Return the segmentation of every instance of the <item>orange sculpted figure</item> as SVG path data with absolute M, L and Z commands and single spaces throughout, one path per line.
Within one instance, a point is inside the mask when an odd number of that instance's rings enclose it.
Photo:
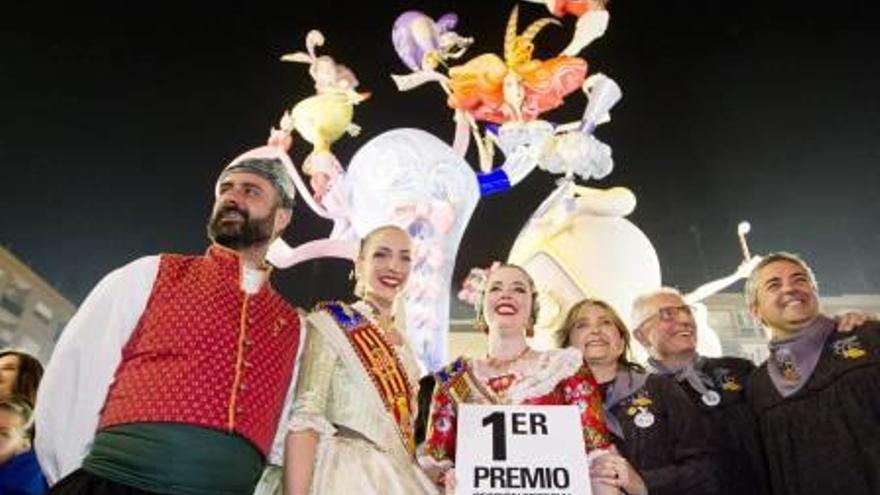
M 544 4 L 548 10 L 556 17 L 563 17 L 567 15 L 571 15 L 579 18 L 588 12 L 593 11 L 604 10 L 609 0 L 525 0 L 533 3 Z
M 567 14 L 573 15 L 579 17 L 590 11 L 600 10 L 605 8 L 606 0 L 546 0 L 547 6 L 556 17 L 561 17 Z
M 532 40 L 546 24 L 559 22 L 550 18 L 540 19 L 528 27 L 521 35 L 516 35 L 518 10 L 516 6 L 510 16 L 505 37 L 504 60 L 493 54 L 483 54 L 461 65 L 449 69 L 449 86 L 451 93 L 448 99 L 449 106 L 471 114 L 475 119 L 501 124 L 512 120 L 523 121 L 533 120 L 542 113 L 560 106 L 565 96 L 581 87 L 587 72 L 587 62 L 579 57 L 559 56 L 544 61 L 531 58 L 534 47 Z

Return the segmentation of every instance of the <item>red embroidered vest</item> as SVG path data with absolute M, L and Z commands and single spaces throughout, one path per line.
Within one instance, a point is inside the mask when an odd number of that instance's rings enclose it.
M 145 310 L 126 345 L 101 414 L 99 429 L 126 423 L 159 422 L 183 423 L 236 433 L 250 441 L 266 456 L 271 446 L 292 375 L 299 342 L 299 320 L 297 312 L 265 283 L 256 294 L 248 294 L 241 290 L 239 257 L 235 252 L 215 245 L 203 256 L 162 255 L 156 281 Z

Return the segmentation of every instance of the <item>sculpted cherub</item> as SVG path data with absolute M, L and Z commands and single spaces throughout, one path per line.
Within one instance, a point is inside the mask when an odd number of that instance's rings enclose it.
M 354 90 L 358 85 L 357 79 L 352 71 L 344 65 L 336 63 L 332 57 L 326 55 L 318 56 L 314 48 L 324 45 L 324 38 L 320 31 L 311 30 L 306 37 L 306 52 L 298 52 L 281 56 L 282 61 L 309 64 L 309 73 L 315 82 L 316 95 L 300 101 L 288 112 L 283 115 L 280 123 L 281 131 L 288 133 L 295 131 L 313 146 L 313 150 L 303 163 L 303 170 L 310 178 L 310 184 L 314 191 L 316 198 L 320 199 L 329 189 L 333 180 L 343 171 L 340 163 L 330 150 L 331 145 L 345 134 L 356 136 L 361 130 L 353 121 L 353 107 L 369 97 L 369 93 L 360 93 Z

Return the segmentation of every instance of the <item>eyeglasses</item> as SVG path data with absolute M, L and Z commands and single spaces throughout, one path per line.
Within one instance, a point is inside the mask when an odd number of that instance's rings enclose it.
M 678 318 L 682 314 L 692 317 L 694 312 L 693 307 L 689 305 L 681 305 L 677 306 L 670 306 L 659 308 L 657 312 L 646 318 L 639 324 L 637 328 L 644 326 L 647 322 L 656 317 L 663 321 L 672 321 Z

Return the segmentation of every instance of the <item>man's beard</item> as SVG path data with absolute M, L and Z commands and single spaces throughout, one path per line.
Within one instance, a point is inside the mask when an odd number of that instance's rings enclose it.
M 274 223 L 275 210 L 274 209 L 264 218 L 251 218 L 247 212 L 233 205 L 222 207 L 214 213 L 207 225 L 207 235 L 213 242 L 234 250 L 239 250 L 259 244 L 268 242 L 272 238 Z M 223 216 L 231 212 L 235 212 L 242 216 L 242 221 L 229 223 L 223 223 Z

